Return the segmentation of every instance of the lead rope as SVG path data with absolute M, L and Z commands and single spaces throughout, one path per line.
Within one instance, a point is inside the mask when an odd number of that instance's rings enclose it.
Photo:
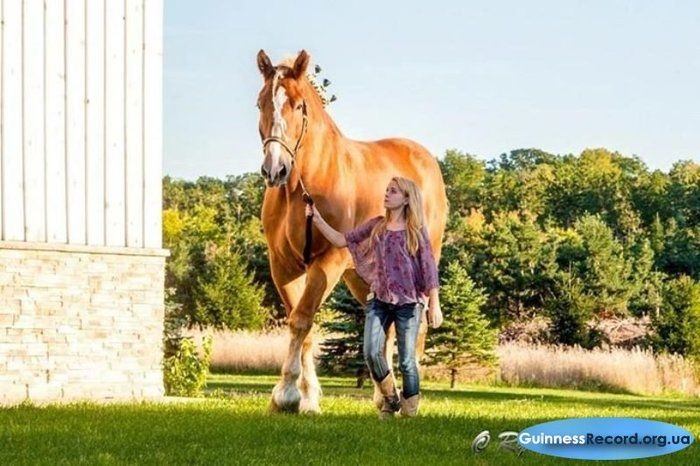
M 312 235 L 312 227 L 313 213 L 312 216 L 308 216 L 306 219 L 305 238 L 305 242 L 303 250 L 303 260 L 306 267 L 309 264 L 311 259 Z M 297 150 L 305 134 L 307 126 L 307 115 L 306 104 L 304 101 L 303 106 L 303 116 L 302 131 L 294 150 L 293 162 L 295 162 Z M 311 206 L 314 206 L 314 201 L 304 185 L 301 173 L 299 173 L 299 180 L 302 190 L 302 198 L 305 203 Z

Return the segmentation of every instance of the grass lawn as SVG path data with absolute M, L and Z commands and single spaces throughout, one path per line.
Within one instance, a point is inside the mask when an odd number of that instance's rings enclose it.
M 489 429 L 494 440 L 501 431 L 516 431 L 547 420 L 589 416 L 618 416 L 654 419 L 682 426 L 698 437 L 700 433 L 700 399 L 651 397 L 544 389 L 523 389 L 471 386 L 449 391 L 446 385 L 431 383 L 423 384 L 424 401 L 419 418 L 379 422 L 371 404 L 371 388 L 356 389 L 350 378 L 323 378 L 322 416 L 267 414 L 269 394 L 278 377 L 215 375 L 209 381 L 210 398 L 181 402 L 101 405 L 87 404 L 43 407 L 23 406 L 0 410 L 0 465 L 29 464 L 257 464 L 261 465 L 282 464 L 416 464 L 434 466 L 446 464 L 521 465 L 591 464 L 595 462 L 560 459 L 527 452 L 519 457 L 508 451 L 499 451 L 492 442 L 481 455 L 470 451 L 471 442 L 478 433 Z M 650 459 L 622 461 L 606 464 L 681 465 L 700 464 L 700 447 L 694 444 L 680 452 Z

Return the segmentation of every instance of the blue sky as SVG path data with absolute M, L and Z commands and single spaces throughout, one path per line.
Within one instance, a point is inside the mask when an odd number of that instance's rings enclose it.
M 169 0 L 165 2 L 164 73 L 164 174 L 192 180 L 202 175 L 221 177 L 260 170 L 261 154 L 255 103 L 262 81 L 255 62 L 258 49 L 265 48 L 274 63 L 305 48 L 332 83 L 328 90 L 339 97 L 328 109 L 344 135 L 361 141 L 393 136 L 407 137 L 420 142 L 439 158 L 451 147 L 487 160 L 516 148 L 535 147 L 556 154 L 580 153 L 586 147 L 604 147 L 641 158 L 650 168 L 666 170 L 678 159 L 700 160 L 700 1 L 506 1 L 478 2 L 436 1 L 292 1 Z

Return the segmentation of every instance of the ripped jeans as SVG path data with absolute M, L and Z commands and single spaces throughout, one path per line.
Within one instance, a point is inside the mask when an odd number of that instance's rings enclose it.
M 408 398 L 419 393 L 419 377 L 415 354 L 416 350 L 416 345 L 423 307 L 422 303 L 411 303 L 400 305 L 386 303 L 373 298 L 367 305 L 364 332 L 364 357 L 367 365 L 374 379 L 380 383 L 390 372 L 389 364 L 385 356 L 386 333 L 391 324 L 395 325 L 399 356 L 399 365 L 403 381 L 402 391 L 404 398 Z

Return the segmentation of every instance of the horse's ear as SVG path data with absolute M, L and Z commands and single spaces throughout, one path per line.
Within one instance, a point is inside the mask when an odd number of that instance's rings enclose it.
M 257 61 L 258 67 L 260 71 L 264 78 L 270 78 L 274 73 L 274 68 L 268 56 L 262 48 L 257 55 Z
M 295 79 L 298 79 L 305 76 L 307 68 L 309 64 L 310 60 L 310 56 L 305 50 L 301 50 L 294 63 L 293 67 L 293 71 Z

